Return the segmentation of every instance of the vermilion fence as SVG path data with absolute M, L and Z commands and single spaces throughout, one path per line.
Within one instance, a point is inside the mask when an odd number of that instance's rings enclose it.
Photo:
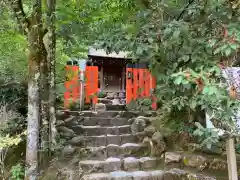
M 64 105 L 65 109 L 68 109 L 71 103 L 76 103 L 79 101 L 80 97 L 80 93 L 81 85 L 79 77 L 80 77 L 80 71 L 78 66 L 74 66 L 68 65 L 65 67 L 66 75 L 65 87 L 64 100 Z M 98 89 L 98 67 L 96 66 L 87 66 L 85 72 L 84 71 L 85 77 L 85 91 L 84 89 L 85 95 L 85 103 L 97 103 L 97 96 L 96 96 Z
M 127 72 L 126 75 L 126 102 L 128 105 L 131 101 L 136 100 L 139 98 L 151 98 L 152 102 L 152 109 L 157 109 L 156 97 L 154 95 L 154 90 L 156 87 L 156 80 L 151 74 L 147 68 L 132 66 L 134 65 L 128 65 L 126 72 Z
M 66 80 L 64 85 L 65 85 L 64 102 L 64 106 L 65 108 L 69 107 L 71 103 L 75 103 L 78 99 L 80 94 L 79 90 L 80 91 L 79 74 L 79 68 L 78 66 L 74 66 L 68 65 L 65 67 L 66 75 Z
M 147 68 L 139 67 L 134 67 L 133 65 L 127 67 L 126 72 L 126 104 L 129 104 L 130 102 L 139 98 L 152 98 L 152 108 L 155 109 L 157 108 L 156 101 L 153 91 L 156 87 L 156 80 L 151 74 Z M 66 72 L 65 92 L 64 95 L 64 105 L 65 109 L 68 109 L 71 103 L 77 103 L 80 98 L 80 91 L 82 83 L 80 83 L 80 71 L 78 66 L 67 65 L 65 68 Z M 85 75 L 85 80 L 84 95 L 85 103 L 91 103 L 96 104 L 98 101 L 97 95 L 98 91 L 98 66 L 86 66 L 85 72 L 83 72 Z
M 98 89 L 98 67 L 96 66 L 87 66 L 86 68 L 85 77 L 86 81 L 84 82 L 86 83 L 85 90 L 85 102 L 87 103 L 91 103 L 96 104 L 98 101 L 97 95 Z

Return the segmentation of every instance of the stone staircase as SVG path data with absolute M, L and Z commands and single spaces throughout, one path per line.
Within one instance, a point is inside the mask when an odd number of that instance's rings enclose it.
M 66 146 L 63 150 L 63 156 L 67 158 L 71 157 L 75 154 L 79 154 L 79 158 L 76 162 L 75 166 L 83 171 L 83 176 L 80 177 L 81 180 L 178 180 L 182 179 L 189 180 L 214 180 L 217 178 L 194 174 L 178 169 L 170 169 L 160 168 L 161 158 L 159 157 L 149 157 L 149 149 L 146 145 L 142 144 L 143 134 L 139 133 L 133 134 L 131 129 L 131 125 L 128 119 L 138 115 L 138 113 L 130 112 L 107 111 L 105 112 L 95 113 L 88 111 L 90 112 L 80 112 L 62 113 L 58 125 L 58 130 L 61 136 L 67 140 Z M 79 180 L 79 177 L 73 180 Z

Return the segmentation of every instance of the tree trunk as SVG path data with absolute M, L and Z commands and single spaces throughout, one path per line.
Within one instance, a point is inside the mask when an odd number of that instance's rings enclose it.
M 49 132 L 49 81 L 49 71 L 47 59 L 47 52 L 45 48 L 45 46 L 43 46 L 42 51 L 42 58 L 40 67 L 41 73 L 41 82 L 40 89 L 41 109 L 41 118 L 40 137 L 41 150 L 40 153 L 40 162 L 39 162 L 41 166 L 40 168 L 44 168 L 47 165 L 49 157 L 48 159 L 48 157 L 50 150 Z
M 38 173 L 38 156 L 39 136 L 40 114 L 40 104 L 39 91 L 40 69 L 40 63 L 39 65 L 40 60 L 39 57 L 35 56 L 34 54 L 30 52 L 29 58 L 31 63 L 29 69 L 29 74 L 31 74 L 29 78 L 28 85 L 28 118 L 27 133 L 27 137 L 26 158 L 26 171 L 25 176 L 26 180 L 33 180 L 37 179 Z
M 55 91 L 56 93 L 55 86 L 55 61 L 56 43 L 56 39 L 55 28 L 56 30 L 55 23 L 55 16 L 56 0 L 47 0 L 47 24 L 48 28 L 47 39 L 48 40 L 47 47 L 46 46 L 48 54 L 47 58 L 49 66 L 49 83 L 50 87 L 49 92 L 49 106 L 50 110 L 49 114 L 50 118 L 50 124 L 49 131 L 50 129 L 49 136 L 49 140 L 51 141 L 51 145 L 53 145 L 57 142 L 55 142 L 56 132 L 55 123 L 56 125 L 56 114 L 55 116 L 56 110 L 55 104 L 56 100 L 56 96 Z M 50 148 L 53 150 L 53 147 Z
M 32 16 L 30 20 L 29 28 L 27 32 L 28 36 L 29 54 L 29 70 L 28 75 L 29 73 L 28 82 L 28 117 L 27 136 L 26 159 L 25 180 L 34 180 L 38 179 L 38 172 L 39 158 L 38 160 L 39 140 L 40 118 L 41 118 L 40 107 L 40 78 L 41 72 L 40 67 L 43 56 L 45 52 L 45 48 L 43 42 L 43 32 L 41 16 L 41 1 L 37 0 L 33 5 L 33 11 Z
M 41 133 L 41 139 L 43 142 L 43 147 L 46 148 L 45 143 L 47 143 L 47 148 L 49 151 L 49 138 L 48 134 L 49 128 L 49 101 L 49 89 L 48 70 L 49 72 L 47 52 L 43 41 L 44 33 L 42 22 L 42 0 L 32 0 L 32 14 L 28 19 L 23 9 L 22 0 L 9 0 L 5 2 L 7 2 L 11 8 L 16 18 L 19 25 L 21 31 L 26 35 L 28 39 L 29 53 L 29 61 L 28 94 L 28 115 L 27 138 L 26 157 L 25 180 L 35 180 L 38 178 L 39 156 L 39 142 L 41 142 L 39 136 L 40 125 L 42 122 L 43 128 L 43 133 Z M 54 5 L 55 8 L 55 2 Z

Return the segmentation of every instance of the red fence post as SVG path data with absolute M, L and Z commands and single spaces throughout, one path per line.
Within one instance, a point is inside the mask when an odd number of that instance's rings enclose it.
M 147 68 L 146 70 L 145 68 L 144 73 L 144 97 L 147 97 L 145 98 L 150 97 L 150 74 Z
M 137 68 L 133 68 L 133 100 L 136 100 L 139 96 L 139 87 L 138 89 L 139 85 L 138 72 L 138 69 Z
M 73 73 L 73 77 L 72 79 L 73 83 L 72 81 L 73 85 L 72 93 L 73 97 L 73 102 L 77 102 L 77 101 L 79 97 L 80 88 L 79 77 L 79 68 L 78 66 L 74 66 L 72 67 Z
M 126 73 L 126 104 L 128 104 L 132 101 L 133 97 L 133 69 L 128 67 L 127 66 Z
M 152 97 L 152 108 L 153 110 L 157 110 L 157 99 L 155 95 L 156 83 L 156 79 L 152 74 L 151 77 L 151 86 L 152 92 L 151 97 L 152 95 L 151 99 Z
M 139 95 L 141 98 L 144 97 L 144 69 L 140 68 L 139 71 L 139 94 L 141 95 Z
M 96 66 L 87 66 L 86 69 L 86 73 L 85 71 L 86 76 L 86 80 L 85 95 L 85 99 L 86 97 L 85 102 L 87 103 L 91 103 L 91 99 L 94 105 L 95 104 L 98 102 L 97 94 L 98 90 L 98 67 Z
M 69 108 L 70 103 L 75 102 L 76 102 L 79 95 L 79 87 L 78 76 L 79 68 L 80 67 L 76 66 L 67 65 L 66 67 L 65 65 L 66 76 L 66 80 L 64 84 L 65 85 L 64 102 L 64 107 L 65 109 Z

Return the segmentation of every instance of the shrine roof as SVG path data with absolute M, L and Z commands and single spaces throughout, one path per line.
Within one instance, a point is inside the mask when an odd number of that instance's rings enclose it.
M 113 58 L 117 58 L 122 59 L 129 58 L 128 56 L 129 52 L 125 52 L 121 51 L 118 53 L 114 52 L 110 53 L 111 54 L 106 53 L 106 51 L 102 49 L 96 49 L 92 47 L 89 48 L 88 56 L 103 57 Z

